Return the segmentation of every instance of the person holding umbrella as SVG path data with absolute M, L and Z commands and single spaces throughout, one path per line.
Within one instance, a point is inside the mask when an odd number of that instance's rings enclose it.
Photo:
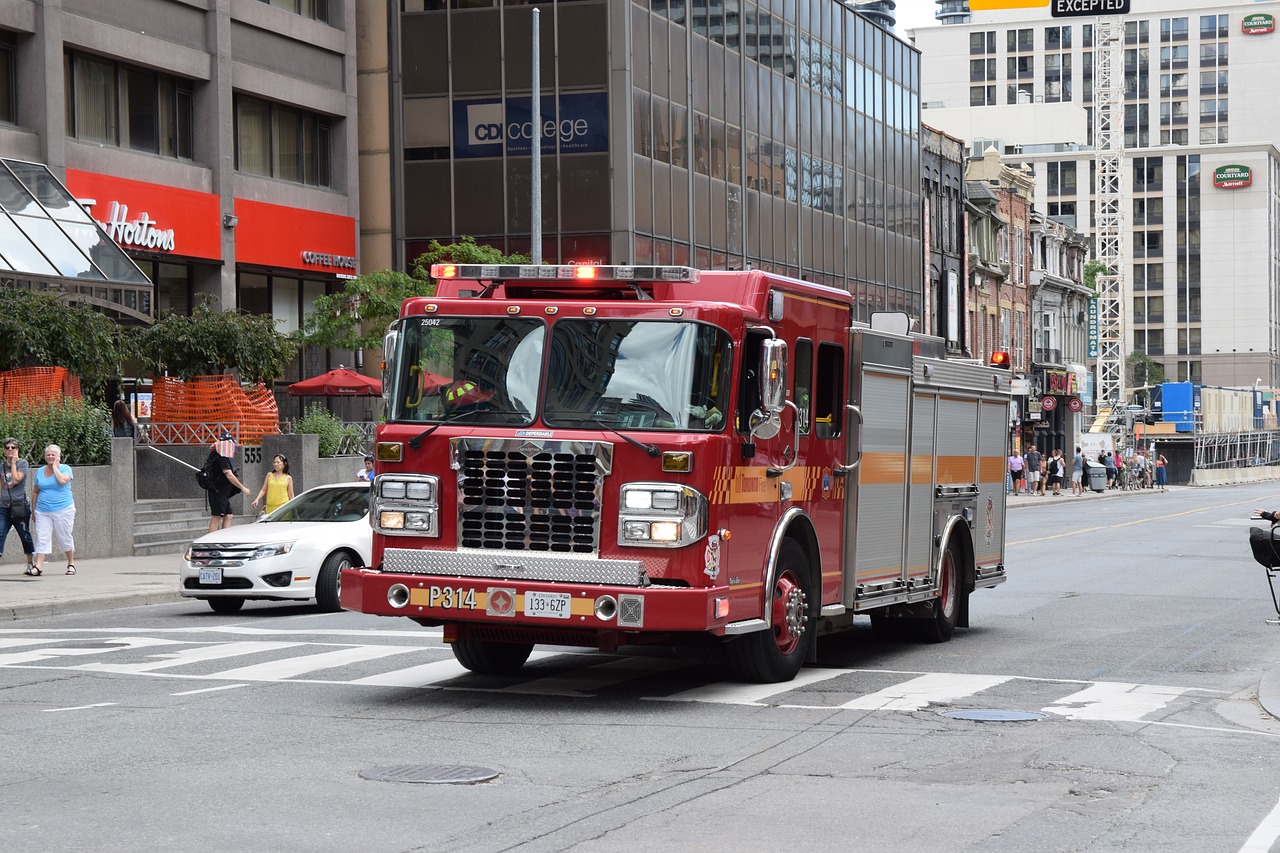
M 209 456 L 205 464 L 208 469 L 213 472 L 212 482 L 208 489 L 209 503 L 211 514 L 208 533 L 232 526 L 234 516 L 230 503 L 231 499 L 238 491 L 246 495 L 250 494 L 250 489 L 239 480 L 234 469 L 233 460 L 236 450 L 236 443 L 233 436 L 228 432 L 224 432 L 210 447 Z

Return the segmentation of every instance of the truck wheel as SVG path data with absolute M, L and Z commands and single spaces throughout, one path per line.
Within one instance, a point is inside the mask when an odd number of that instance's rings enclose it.
M 497 675 L 514 673 L 522 667 L 530 655 L 533 647 L 532 643 L 500 643 L 489 641 L 469 639 L 459 637 L 451 644 L 453 653 L 458 662 L 467 669 L 478 674 Z
M 805 551 L 793 540 L 786 540 L 781 549 L 771 599 L 769 616 L 771 625 L 770 630 L 758 631 L 737 637 L 728 646 L 729 662 L 735 674 L 743 680 L 762 683 L 779 683 L 793 679 L 806 660 L 814 636 L 815 608 L 811 595 L 811 571 Z
M 328 556 L 322 565 L 316 579 L 315 592 L 316 600 L 320 609 L 325 612 L 337 612 L 341 611 L 340 599 L 341 571 L 353 565 L 351 554 L 344 551 L 340 551 Z
M 218 597 L 218 598 L 208 598 L 209 605 L 215 613 L 224 614 L 230 614 L 238 612 L 242 607 L 245 599 L 237 598 Z
M 954 541 L 949 541 L 946 551 L 943 553 L 939 570 L 939 579 L 940 591 L 934 607 L 934 617 L 917 621 L 917 626 L 922 640 L 933 643 L 945 642 L 951 639 L 957 623 L 960 607 L 961 591 L 959 582 L 960 550 Z

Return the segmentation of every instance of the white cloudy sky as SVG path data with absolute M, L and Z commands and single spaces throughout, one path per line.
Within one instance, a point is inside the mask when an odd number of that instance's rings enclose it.
M 901 35 L 906 28 L 919 28 L 924 26 L 937 25 L 934 13 L 937 7 L 934 0 L 897 0 L 895 14 L 897 23 L 896 30 Z

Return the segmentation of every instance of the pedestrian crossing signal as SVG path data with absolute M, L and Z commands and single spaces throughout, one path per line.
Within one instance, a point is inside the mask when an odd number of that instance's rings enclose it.
M 991 353 L 990 362 L 990 366 L 1006 369 L 1010 369 L 1011 365 L 1009 352 L 1005 351 L 996 351 Z

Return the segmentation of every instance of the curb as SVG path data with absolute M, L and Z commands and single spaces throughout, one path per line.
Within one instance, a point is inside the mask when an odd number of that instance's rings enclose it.
M 1258 688 L 1258 699 L 1264 710 L 1274 717 L 1280 720 L 1280 669 L 1274 669 L 1263 675 Z
M 175 591 L 108 594 L 77 599 L 60 600 L 0 607 L 0 622 L 84 613 L 182 601 L 183 597 Z

